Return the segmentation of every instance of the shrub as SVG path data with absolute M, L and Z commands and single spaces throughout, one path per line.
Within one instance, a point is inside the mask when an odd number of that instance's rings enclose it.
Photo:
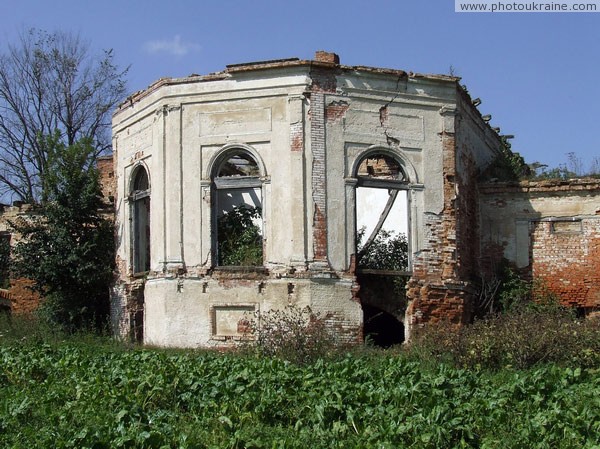
M 457 330 L 446 323 L 431 325 L 417 333 L 411 344 L 409 351 L 425 360 L 448 362 L 458 367 L 493 369 L 508 367 L 523 369 L 547 362 L 585 367 L 600 367 L 600 320 L 577 320 L 569 309 L 552 306 L 545 308 L 539 307 L 519 307 L 503 314 L 492 315 Z
M 329 355 L 336 350 L 339 346 L 333 333 L 326 328 L 325 320 L 311 310 L 308 306 L 302 309 L 293 305 L 288 305 L 285 309 L 262 312 L 256 312 L 255 319 L 250 321 L 249 328 L 249 336 L 253 337 L 251 345 L 260 355 L 281 358 L 299 364 L 309 363 Z

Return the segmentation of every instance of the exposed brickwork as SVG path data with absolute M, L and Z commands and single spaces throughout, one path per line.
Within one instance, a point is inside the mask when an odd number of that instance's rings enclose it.
M 327 67 L 316 66 L 311 68 L 311 77 L 312 81 L 311 90 L 312 93 L 319 92 L 335 93 L 337 85 L 336 77 L 337 71 L 335 67 L 331 68 Z
M 542 221 L 531 223 L 531 246 L 532 273 L 533 277 L 544 281 L 544 285 L 555 294 L 566 304 L 591 310 L 600 308 L 600 216 L 573 222 L 575 226 L 570 226 L 563 231 L 557 224 L 561 222 Z
M 40 300 L 40 296 L 29 287 L 33 287 L 33 281 L 21 278 L 16 279 L 10 279 L 10 288 L 8 289 L 11 299 L 11 308 L 13 313 L 18 314 L 24 314 L 32 312 L 39 306 Z M 20 235 L 14 233 L 10 223 L 25 218 L 35 211 L 29 204 L 20 204 L 13 206 L 3 206 L 0 210 L 0 232 L 9 242 L 12 247 L 21 239 Z
M 315 68 L 311 73 L 313 80 L 311 97 L 310 120 L 312 160 L 312 197 L 314 205 L 313 228 L 313 249 L 315 261 L 326 262 L 327 258 L 327 179 L 325 121 L 325 92 L 335 92 L 335 74 L 330 71 L 319 68 Z
M 10 294 L 8 290 L 4 289 L 0 289 L 0 312 L 6 312 L 10 313 L 12 308 L 12 303 Z
M 477 235 L 478 229 L 477 189 L 474 182 L 476 169 L 467 152 L 459 153 L 453 132 L 442 132 L 444 209 L 440 215 L 429 214 L 424 217 L 425 235 L 424 250 L 413 260 L 413 275 L 407 284 L 407 296 L 410 301 L 407 312 L 409 328 L 443 320 L 457 324 L 467 323 L 473 314 L 473 299 L 477 292 L 471 281 L 478 268 L 479 242 Z M 461 173 L 457 172 L 457 155 L 463 158 L 463 165 L 468 169 Z
M 339 64 L 340 60 L 338 55 L 334 53 L 323 51 L 316 51 L 315 56 L 315 60 L 318 62 L 322 62 L 334 64 Z
M 330 104 L 326 107 L 325 116 L 327 122 L 336 122 L 345 116 L 346 112 L 349 108 L 349 104 L 344 101 L 337 101 Z
M 108 203 L 112 204 L 116 191 L 116 179 L 114 175 L 114 165 L 112 156 L 104 156 L 97 159 L 97 166 L 99 174 L 99 179 L 104 200 Z
M 290 148 L 292 152 L 302 152 L 304 149 L 304 127 L 302 122 L 297 123 L 290 124 Z
M 501 261 L 503 260 L 505 250 L 505 246 L 497 242 L 487 242 L 482 245 L 480 261 L 479 268 L 480 266 L 480 277 L 489 281 L 498 275 L 498 271 L 501 265 Z
M 116 334 L 128 338 L 133 341 L 142 342 L 143 338 L 144 296 L 144 287 L 145 281 L 142 279 L 137 279 L 125 284 L 115 284 L 111 290 L 111 308 L 110 312 L 113 329 Z
M 360 344 L 363 340 L 363 328 L 358 326 L 353 322 L 349 321 L 339 314 L 332 313 L 328 313 L 323 320 L 326 329 L 335 335 L 336 343 L 343 345 L 353 345 Z
M 480 235 L 479 222 L 478 193 L 476 181 L 479 174 L 474 160 L 468 148 L 462 146 L 459 151 L 462 169 L 457 175 L 458 194 L 456 196 L 455 206 L 457 213 L 456 237 L 457 243 L 457 278 L 467 281 L 479 280 L 480 272 Z
M 553 293 L 565 304 L 584 309 L 587 313 L 600 308 L 600 213 L 599 208 L 600 182 L 596 179 L 575 179 L 564 181 L 550 180 L 534 182 L 529 181 L 506 183 L 486 183 L 479 186 L 481 194 L 480 203 L 486 213 L 494 210 L 495 216 L 482 232 L 484 260 L 488 263 L 482 265 L 491 274 L 504 257 L 525 279 L 541 280 L 543 288 Z M 517 222 L 521 230 L 517 236 L 516 230 Z
M 33 281 L 27 279 L 19 278 L 19 279 L 10 279 L 10 292 L 12 303 L 12 313 L 17 314 L 28 314 L 34 312 L 40 304 L 40 295 L 32 290 L 32 286 L 34 285 Z
M 321 205 L 315 200 L 315 208 L 313 220 L 314 236 L 314 259 L 320 261 L 327 261 L 327 246 L 328 242 L 327 235 L 327 227 L 326 216 L 322 209 L 323 205 Z

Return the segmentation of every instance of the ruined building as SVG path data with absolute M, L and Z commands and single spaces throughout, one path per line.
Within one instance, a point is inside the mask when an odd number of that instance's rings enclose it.
M 460 324 L 471 319 L 483 273 L 504 256 L 524 267 L 554 244 L 546 241 L 560 234 L 576 240 L 584 234 L 594 242 L 592 263 L 598 268 L 598 186 L 584 183 L 576 189 L 480 183 L 480 177 L 499 155 L 502 142 L 454 76 L 413 74 L 399 70 L 341 65 L 336 54 L 317 52 L 314 60 L 291 59 L 231 65 L 217 74 L 160 80 L 129 98 L 113 115 L 118 278 L 112 292 L 112 322 L 118 332 L 150 344 L 169 346 L 225 346 L 245 336 L 253 313 L 292 306 L 312 308 L 346 342 L 359 342 L 367 331 L 386 335 L 391 342 L 403 340 L 417 326 L 444 318 Z M 569 205 L 549 211 L 569 218 L 543 217 L 534 205 L 550 195 L 574 204 L 586 198 L 576 213 Z M 599 306 L 598 279 L 584 279 L 591 292 L 580 291 L 591 308 Z M 534 266 L 542 272 L 554 269 L 548 251 Z

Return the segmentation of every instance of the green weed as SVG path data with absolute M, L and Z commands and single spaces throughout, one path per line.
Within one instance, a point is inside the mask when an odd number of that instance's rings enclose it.
M 91 339 L 82 344 L 75 340 L 23 344 L 15 340 L 0 343 L 0 447 L 15 448 L 328 448 L 596 448 L 600 443 L 600 371 L 547 364 L 526 370 L 501 370 L 494 372 L 462 369 L 443 364 L 427 366 L 391 351 L 367 351 L 299 365 L 279 358 L 242 356 L 207 352 L 155 350 L 124 347 L 120 350 Z

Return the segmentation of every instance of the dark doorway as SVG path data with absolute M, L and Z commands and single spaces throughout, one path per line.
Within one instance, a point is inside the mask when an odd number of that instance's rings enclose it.
M 365 339 L 377 346 L 386 348 L 404 342 L 404 325 L 392 315 L 378 308 L 363 304 L 364 326 L 364 331 Z

